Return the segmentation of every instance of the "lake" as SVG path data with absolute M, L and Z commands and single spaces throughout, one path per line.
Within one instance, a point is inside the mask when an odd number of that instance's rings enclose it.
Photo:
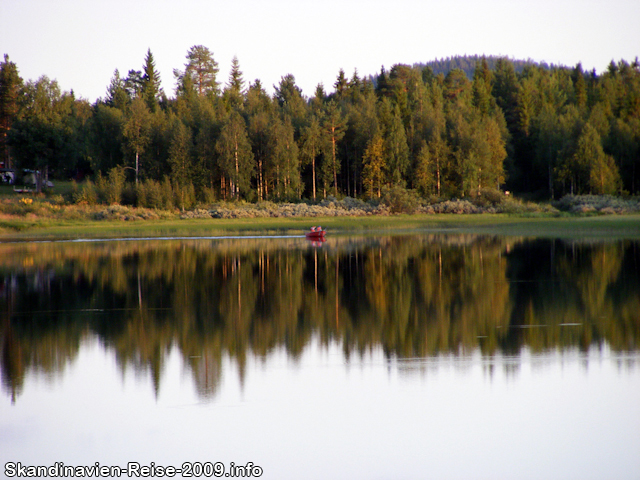
M 470 235 L 386 234 L 379 236 L 331 236 L 322 244 L 295 237 L 145 239 L 0 243 L 0 476 L 25 475 L 40 465 L 51 474 L 96 468 L 106 473 L 168 475 L 174 468 L 203 477 L 245 477 L 272 479 L 640 479 L 640 241 L 577 241 Z

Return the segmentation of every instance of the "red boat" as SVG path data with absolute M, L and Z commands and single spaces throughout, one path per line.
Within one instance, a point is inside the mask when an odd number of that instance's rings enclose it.
M 323 230 L 322 227 L 311 227 L 310 231 L 305 234 L 306 238 L 309 239 L 313 240 L 324 239 L 327 230 Z

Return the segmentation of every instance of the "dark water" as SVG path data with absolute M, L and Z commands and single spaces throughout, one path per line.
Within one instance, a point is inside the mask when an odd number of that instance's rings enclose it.
M 640 478 L 640 241 L 598 243 L 471 236 L 410 235 L 378 237 L 335 237 L 319 247 L 299 238 L 164 240 L 0 244 L 0 353 L 2 389 L 0 408 L 0 463 L 19 461 L 27 465 L 125 465 L 129 462 L 180 467 L 184 461 L 219 464 L 209 474 L 252 462 L 263 470 L 262 478 Z

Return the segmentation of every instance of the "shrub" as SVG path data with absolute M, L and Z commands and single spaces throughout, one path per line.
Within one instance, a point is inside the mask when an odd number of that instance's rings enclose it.
M 392 213 L 411 213 L 415 212 L 418 206 L 418 196 L 415 191 L 407 189 L 397 185 L 383 191 L 382 203 L 388 207 Z
M 173 189 L 169 177 L 165 176 L 159 189 L 159 198 L 160 206 L 158 207 L 167 210 L 172 210 L 175 206 Z
M 566 195 L 555 204 L 558 209 L 572 213 L 588 213 L 619 214 L 640 212 L 640 201 L 637 199 L 616 197 L 608 195 Z
M 174 195 L 174 205 L 181 209 L 184 213 L 185 210 L 193 207 L 196 199 L 195 195 L 195 191 L 194 187 L 192 183 L 189 183 L 185 185 L 180 185 L 176 184 L 173 189 Z
M 98 192 L 95 184 L 91 180 L 87 179 L 82 186 L 73 194 L 74 198 L 73 197 L 74 202 L 79 204 L 94 205 L 98 204 Z
M 107 203 L 111 205 L 122 203 L 122 195 L 125 183 L 126 176 L 124 167 L 120 166 L 121 167 L 115 167 L 109 170 L 107 180 L 104 185 L 104 196 Z

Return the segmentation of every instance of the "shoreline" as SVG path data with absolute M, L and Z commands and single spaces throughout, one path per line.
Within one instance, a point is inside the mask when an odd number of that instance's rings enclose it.
M 581 215 L 569 214 L 560 216 L 497 214 L 482 213 L 478 214 L 404 214 L 384 216 L 316 217 L 208 219 L 196 218 L 165 218 L 126 220 L 73 220 L 34 218 L 0 218 L 0 242 L 85 239 L 105 239 L 141 237 L 147 238 L 168 237 L 195 237 L 200 236 L 215 237 L 233 234 L 239 236 L 262 235 L 302 235 L 311 225 L 321 225 L 329 230 L 328 236 L 350 234 L 429 233 L 471 234 L 551 238 L 631 239 L 640 239 L 640 214 L 610 215 Z

